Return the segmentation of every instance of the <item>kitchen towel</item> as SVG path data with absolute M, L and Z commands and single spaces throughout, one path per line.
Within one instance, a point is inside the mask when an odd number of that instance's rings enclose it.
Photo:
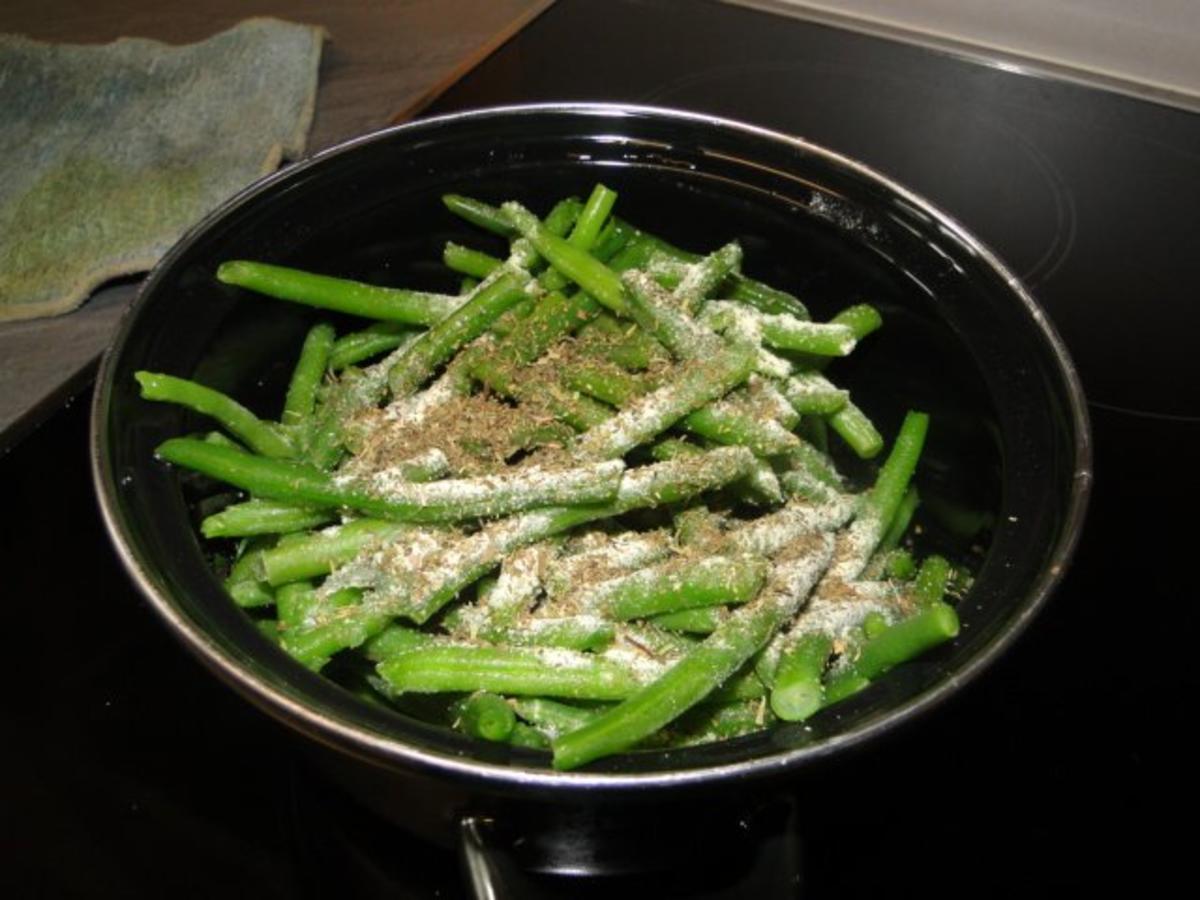
M 106 45 L 58 45 L 0 34 L 0 321 L 55 315 L 75 309 L 96 286 L 111 278 L 147 270 L 190 227 L 221 202 L 287 158 L 302 156 L 313 113 L 324 29 L 255 17 L 199 43 L 175 46 L 140 38 L 122 38 Z

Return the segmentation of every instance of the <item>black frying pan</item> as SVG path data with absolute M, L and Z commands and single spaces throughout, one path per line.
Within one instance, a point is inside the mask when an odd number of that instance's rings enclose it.
M 628 831 L 629 822 L 689 821 L 688 804 L 747 804 L 830 756 L 909 721 L 954 693 L 1008 647 L 1041 607 L 1064 571 L 1079 533 L 1091 481 L 1089 430 L 1082 393 L 1071 362 L 1040 308 L 994 256 L 945 214 L 865 166 L 799 140 L 729 121 L 665 110 L 574 104 L 501 108 L 427 120 L 356 139 L 264 179 L 223 205 L 189 233 L 152 271 L 101 367 L 93 410 L 93 473 L 107 525 L 129 572 L 176 637 L 244 696 L 303 735 L 336 778 L 377 811 L 423 835 L 478 845 L 498 815 L 542 836 L 535 866 L 559 870 L 600 865 L 588 855 L 588 834 Z M 745 246 L 747 272 L 803 296 L 819 318 L 853 301 L 868 300 L 881 308 L 887 325 L 838 372 L 887 435 L 910 406 L 931 411 L 934 423 L 918 483 L 932 510 L 922 531 L 926 546 L 974 562 L 978 578 L 959 608 L 965 629 L 953 644 L 898 669 L 853 699 L 800 724 L 703 747 L 624 754 L 571 773 L 554 772 L 540 753 L 482 743 L 359 701 L 339 686 L 290 662 L 230 603 L 208 567 L 181 476 L 152 459 L 156 444 L 202 424 L 176 408 L 140 401 L 132 373 L 142 368 L 198 377 L 272 417 L 302 333 L 313 317 L 307 311 L 221 287 L 212 274 L 225 258 L 255 258 L 374 282 L 447 288 L 435 266 L 444 240 L 469 235 L 437 200 L 451 189 L 495 201 L 514 197 L 537 209 L 568 193 L 584 194 L 597 179 L 618 190 L 622 216 L 683 246 L 705 251 L 736 236 Z M 954 510 L 982 513 L 967 527 Z

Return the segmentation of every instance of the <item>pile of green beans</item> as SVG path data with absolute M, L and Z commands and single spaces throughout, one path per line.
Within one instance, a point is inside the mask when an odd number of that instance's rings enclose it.
M 451 214 L 509 241 L 507 259 L 455 241 L 446 243 L 442 261 L 465 280 L 461 292 L 436 293 L 365 284 L 256 261 L 229 260 L 215 274 L 228 288 L 369 319 L 361 329 L 340 334 L 326 321 L 313 326 L 303 341 L 278 419 L 265 420 L 229 396 L 173 374 L 137 372 L 144 399 L 177 404 L 217 423 L 223 431 L 169 439 L 156 450 L 162 460 L 237 489 L 226 506 L 205 516 L 199 527 L 223 559 L 226 592 L 296 661 L 380 702 L 485 740 L 551 752 L 554 767 L 568 770 L 623 751 L 680 747 L 805 720 L 862 689 L 891 668 L 957 636 L 958 619 L 947 598 L 956 568 L 938 555 L 916 561 L 909 546 L 920 495 L 914 482 L 930 422 L 925 413 L 908 412 L 889 448 L 865 412 L 825 373 L 825 361 L 845 356 L 883 324 L 877 309 L 859 302 L 818 323 L 799 299 L 748 276 L 736 241 L 703 256 L 681 250 L 614 215 L 615 192 L 599 184 L 586 200 L 563 199 L 542 219 L 516 201 L 495 205 L 456 194 L 442 198 Z M 852 485 L 833 462 L 839 453 L 882 459 L 869 485 Z M 499 415 L 472 433 L 470 415 Z M 831 455 L 823 441 L 829 432 L 845 444 Z

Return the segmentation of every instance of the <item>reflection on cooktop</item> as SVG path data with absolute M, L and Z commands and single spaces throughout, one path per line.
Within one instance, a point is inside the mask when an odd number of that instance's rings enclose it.
M 751 99 L 732 115 L 770 123 L 778 114 L 757 109 L 753 99 L 764 81 L 806 85 L 794 102 L 804 107 L 804 118 L 825 122 L 821 141 L 836 147 L 858 147 L 849 153 L 859 158 L 884 160 L 900 157 L 911 161 L 904 173 L 907 183 L 919 191 L 942 185 L 940 201 L 962 221 L 983 223 L 987 229 L 976 232 L 989 245 L 1011 234 L 1006 262 L 1034 290 L 1059 267 L 1072 246 L 1076 224 L 1071 194 L 1052 160 L 1027 136 L 994 111 L 957 106 L 930 93 L 927 108 L 914 115 L 907 98 L 927 89 L 899 72 L 878 72 L 825 60 L 800 60 L 785 62 L 750 62 L 712 66 L 677 78 L 644 94 L 638 101 L 653 105 L 687 106 L 706 93 L 732 93 Z M 870 108 L 854 118 L 843 114 L 847 96 L 870 97 Z M 952 133 L 955 144 L 952 149 L 931 147 L 931 140 Z M 870 137 L 860 131 L 866 113 L 870 113 Z M 870 146 L 882 138 L 888 146 L 885 152 Z M 811 137 L 801 130 L 796 136 Z

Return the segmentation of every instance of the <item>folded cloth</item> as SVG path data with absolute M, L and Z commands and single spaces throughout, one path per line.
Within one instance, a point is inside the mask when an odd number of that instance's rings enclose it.
M 80 305 L 92 289 L 108 279 L 149 269 L 190 225 L 248 183 L 303 153 L 314 106 L 323 29 L 257 17 L 198 43 L 178 47 L 146 39 L 122 38 L 108 45 L 56 45 L 0 34 L 0 161 L 0 321 L 61 314 Z

